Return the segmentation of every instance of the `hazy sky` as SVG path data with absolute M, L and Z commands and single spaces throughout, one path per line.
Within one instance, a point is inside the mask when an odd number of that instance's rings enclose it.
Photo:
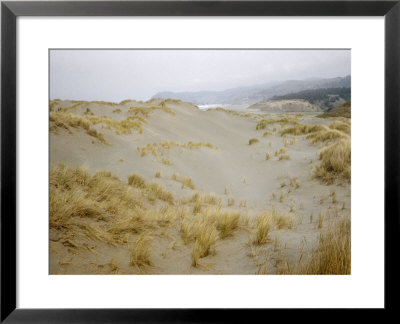
M 159 91 L 172 91 L 176 92 L 210 90 L 223 90 L 234 87 L 260 84 L 272 81 L 282 81 L 290 79 L 304 79 L 316 77 L 326 78 L 349 75 L 351 73 L 350 50 L 50 50 L 50 99 L 102 100 L 118 102 L 125 99 L 135 99 L 146 100 Z

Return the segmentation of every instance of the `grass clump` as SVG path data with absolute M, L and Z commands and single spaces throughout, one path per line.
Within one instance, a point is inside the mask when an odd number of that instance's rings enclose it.
M 263 119 L 258 122 L 256 126 L 256 130 L 261 130 L 266 128 L 270 125 L 277 123 L 278 123 L 282 126 L 283 126 L 287 124 L 296 124 L 298 123 L 297 119 L 290 118 L 286 117 L 278 119 Z
M 128 110 L 128 114 L 139 115 L 141 115 L 147 118 L 151 112 L 153 112 L 157 110 L 160 110 L 169 114 L 174 115 L 175 115 L 175 112 L 171 109 L 165 106 L 166 105 L 162 102 L 159 106 L 151 105 L 152 106 L 138 107 L 133 106 Z
M 154 201 L 157 199 L 164 201 L 170 204 L 174 204 L 174 198 L 173 193 L 164 189 L 163 186 L 155 182 L 150 182 L 146 187 L 146 191 L 148 198 L 150 201 Z
M 86 131 L 88 135 L 96 138 L 104 144 L 108 144 L 104 137 L 104 135 L 91 127 L 93 125 L 88 118 L 76 115 L 64 113 L 56 112 L 50 112 L 50 132 L 57 134 L 57 130 L 61 128 L 67 130 L 72 135 L 71 128 L 80 128 Z
M 182 181 L 182 188 L 186 188 L 185 187 L 189 188 L 193 190 L 195 189 L 195 186 L 192 179 L 189 177 L 184 177 Z
M 351 142 L 349 138 L 339 141 L 326 147 L 320 151 L 320 159 L 321 163 L 314 170 L 314 175 L 320 179 L 324 182 L 329 184 L 333 183 L 337 179 L 343 179 L 346 181 L 350 182 L 351 178 Z
M 201 148 L 218 149 L 217 147 L 209 143 L 198 142 L 194 142 L 190 141 L 186 143 L 179 143 L 171 141 L 167 142 L 164 142 L 148 144 L 147 145 L 142 147 L 138 146 L 137 150 L 142 157 L 143 157 L 150 153 L 154 156 L 156 157 L 163 154 L 165 152 L 163 151 L 168 151 L 174 147 L 178 147 L 188 149 L 199 149 Z
M 50 168 L 50 197 L 49 201 L 50 213 L 50 229 L 56 231 L 61 238 L 60 240 L 65 246 L 76 247 L 82 246 L 82 240 L 88 238 L 92 240 L 97 239 L 111 244 L 124 240 L 122 225 L 129 225 L 129 233 L 140 233 L 143 229 L 143 220 L 141 216 L 144 195 L 140 192 L 134 190 L 107 171 L 100 171 L 92 175 L 83 168 L 69 168 L 61 164 Z
M 252 145 L 257 143 L 260 141 L 256 138 L 253 138 L 249 140 L 249 145 Z
M 312 139 L 312 144 L 314 144 L 320 141 L 323 142 L 330 142 L 336 140 L 349 138 L 348 135 L 341 131 L 335 129 L 331 129 L 327 127 L 324 127 L 324 129 L 320 131 L 312 133 L 307 136 L 307 139 Z
M 283 136 L 288 134 L 293 135 L 304 135 L 316 132 L 324 129 L 324 127 L 319 125 L 310 125 L 296 124 L 295 126 L 283 129 L 280 133 L 282 137 Z
M 141 267 L 151 265 L 150 257 L 151 247 L 151 239 L 148 232 L 144 232 L 139 235 L 139 236 L 130 251 L 130 265 L 132 266 Z
M 279 161 L 284 160 L 289 160 L 290 159 L 290 155 L 286 154 L 281 155 L 279 157 Z
M 351 127 L 350 122 L 336 121 L 335 121 L 329 125 L 329 128 L 332 129 L 338 130 L 347 134 L 350 135 L 351 131 Z
M 221 239 L 223 239 L 227 237 L 232 235 L 233 231 L 238 227 L 240 216 L 240 212 L 226 211 L 219 215 L 218 214 L 217 220 L 217 224 L 216 225 L 219 232 L 219 235 Z
M 133 174 L 128 177 L 128 184 L 134 187 L 139 188 L 145 188 L 146 186 L 146 182 L 144 178 L 137 174 Z
M 203 223 L 198 226 L 196 230 L 194 247 L 192 253 L 192 266 L 196 267 L 200 264 L 198 263 L 199 259 L 205 257 L 214 252 L 212 248 L 218 237 L 218 233 L 213 225 L 207 223 Z
M 294 226 L 294 218 L 293 216 L 289 216 L 283 213 L 279 215 L 276 221 L 276 222 L 278 229 L 292 229 Z
M 333 226 L 329 227 L 326 232 L 321 234 L 319 241 L 318 248 L 300 271 L 302 273 L 315 275 L 319 274 L 338 275 L 347 275 L 351 273 L 351 234 L 350 236 L 351 225 L 349 217 L 345 217 Z
M 235 204 L 235 199 L 233 198 L 228 198 L 227 203 L 228 206 L 234 206 Z
M 195 186 L 193 180 L 189 177 L 182 177 L 175 173 L 174 173 L 171 178 L 173 180 L 181 183 L 182 186 L 181 187 L 182 189 L 187 188 L 189 188 L 193 190 L 195 189 Z
M 253 244 L 258 245 L 262 245 L 268 242 L 269 240 L 269 232 L 271 231 L 273 224 L 273 218 L 271 214 L 267 213 L 263 213 L 259 215 L 258 215 L 255 222 L 256 231 L 253 240 Z

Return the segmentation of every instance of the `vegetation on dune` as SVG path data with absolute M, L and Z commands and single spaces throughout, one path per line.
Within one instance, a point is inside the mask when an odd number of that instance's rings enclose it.
M 195 239 L 194 247 L 192 253 L 192 266 L 198 266 L 199 259 L 205 257 L 211 253 L 215 253 L 212 249 L 218 237 L 216 229 L 210 224 L 206 223 L 202 223 L 196 228 Z
M 136 174 L 130 176 L 128 180 L 129 184 L 123 182 L 108 171 L 100 171 L 92 175 L 85 168 L 69 168 L 64 165 L 60 164 L 50 168 L 50 230 L 56 233 L 57 241 L 61 243 L 68 248 L 81 249 L 85 247 L 87 239 L 104 242 L 110 245 L 129 243 L 131 258 L 129 262 L 132 266 L 139 267 L 150 265 L 151 239 L 155 224 L 167 224 L 169 220 L 182 214 L 182 210 L 174 207 L 170 210 L 166 208 L 158 209 L 152 204 L 156 201 L 167 203 L 167 206 L 173 206 L 174 202 L 173 194 L 165 189 L 158 183 L 146 183 L 142 177 Z
M 56 134 L 58 129 L 62 128 L 72 133 L 70 128 L 81 128 L 85 130 L 88 135 L 98 138 L 101 142 L 106 143 L 105 137 L 91 126 L 99 124 L 105 125 L 107 129 L 113 129 L 118 134 L 130 134 L 132 129 L 137 130 L 140 134 L 142 131 L 142 124 L 146 121 L 141 118 L 136 118 L 134 119 L 130 118 L 120 121 L 118 121 L 108 117 L 82 116 L 68 113 L 50 112 L 50 131 Z
M 143 207 L 143 197 L 142 193 L 134 190 L 106 171 L 101 171 L 92 175 L 86 170 L 82 168 L 72 169 L 60 164 L 56 166 L 52 166 L 50 170 L 50 229 L 58 230 L 62 235 L 61 243 L 78 248 L 80 239 L 91 233 L 91 237 L 111 243 L 114 241 L 114 234 L 118 235 L 118 224 L 124 219 L 129 220 L 130 225 L 134 227 L 136 232 L 140 232 L 143 228 L 143 222 L 139 216 Z
M 150 254 L 151 256 L 151 237 L 149 233 L 150 232 L 142 232 L 136 240 L 134 245 L 131 247 L 130 252 L 130 265 L 138 267 L 140 271 L 140 267 L 151 265 Z
M 347 138 L 350 133 L 350 124 L 346 122 L 335 121 L 328 126 L 322 125 L 308 125 L 298 124 L 292 127 L 286 128 L 280 132 L 281 136 L 284 136 L 288 134 L 299 136 L 300 135 L 307 135 L 306 139 L 312 139 L 313 144 L 319 141 L 325 142 L 343 138 Z
M 279 161 L 285 160 L 289 160 L 290 159 L 290 155 L 286 154 L 283 154 L 279 156 Z
M 312 133 L 323 130 L 324 128 L 323 126 L 319 125 L 312 125 L 296 124 L 295 126 L 283 129 L 280 133 L 282 137 L 283 136 L 288 134 L 295 135 L 304 135 Z
M 249 145 L 252 145 L 257 143 L 260 141 L 256 138 L 253 138 L 249 140 Z
M 351 101 L 348 101 L 341 106 L 330 110 L 318 116 L 320 118 L 335 118 L 340 117 L 347 118 L 351 118 Z
M 86 131 L 87 134 L 98 139 L 101 143 L 108 144 L 104 137 L 104 135 L 95 129 L 91 127 L 93 124 L 89 118 L 71 114 L 50 112 L 50 122 L 49 131 L 56 134 L 58 129 L 63 129 L 67 131 L 72 134 L 71 128 L 80 128 Z
M 270 125 L 276 124 L 277 123 L 281 125 L 282 126 L 284 126 L 288 124 L 294 124 L 294 125 L 298 124 L 298 120 L 296 118 L 284 117 L 285 118 L 275 119 L 263 119 L 258 122 L 256 126 L 256 130 L 261 130 L 265 129 Z
M 209 143 L 198 142 L 194 142 L 190 141 L 186 143 L 179 143 L 171 141 L 164 142 L 148 144 L 142 147 L 138 146 L 137 150 L 140 154 L 143 157 L 150 153 L 156 157 L 163 154 L 164 151 L 168 151 L 175 147 L 189 149 L 195 149 L 206 148 L 213 149 L 217 150 L 218 148 Z
M 278 274 L 298 274 L 321 275 L 347 275 L 351 274 L 351 226 L 350 217 L 345 216 L 322 232 L 319 239 L 318 248 L 312 252 L 311 256 L 298 265 L 290 266 L 288 262 L 286 262 L 286 268 L 279 269 Z
M 320 165 L 316 166 L 314 172 L 315 176 L 328 184 L 333 183 L 337 179 L 343 179 L 347 181 L 351 181 L 351 142 L 349 138 L 347 139 L 343 139 L 332 144 L 326 147 L 320 151 L 320 158 L 321 162 Z
M 327 216 L 322 212 L 310 216 L 310 225 L 302 223 L 304 214 L 307 219 L 309 214 L 302 203 L 295 202 L 296 196 L 289 196 L 291 192 L 303 195 L 298 178 L 285 175 L 279 178 L 281 183 L 280 198 L 273 192 L 273 203 L 284 207 L 278 212 L 274 206 L 272 212 L 255 209 L 251 199 L 248 209 L 242 209 L 248 205 L 232 182 L 228 187 L 221 186 L 217 191 L 223 196 L 197 191 L 193 179 L 168 172 L 172 168 L 163 166 L 162 172 L 156 169 L 146 175 L 153 179 L 147 179 L 134 172 L 123 182 L 108 171 L 89 172 L 84 168 L 70 168 L 60 164 L 50 168 L 50 244 L 65 249 L 66 255 L 89 251 L 94 254 L 107 244 L 106 250 L 116 248 L 123 250 L 123 261 L 114 259 L 98 266 L 101 272 L 120 273 L 122 261 L 126 272 L 142 273 L 157 268 L 160 255 L 165 259 L 167 254 L 178 253 L 186 258 L 188 266 L 205 268 L 221 259 L 201 260 L 208 256 L 221 253 L 237 234 L 238 240 L 232 247 L 238 247 L 238 243 L 248 231 L 249 243 L 244 248 L 260 253 L 279 252 L 277 234 L 284 234 L 302 224 L 312 227 L 321 234 L 317 247 L 308 258 L 301 252 L 300 260 L 293 266 L 287 262 L 283 268 L 276 264 L 272 271 L 290 274 L 350 274 L 350 219 L 342 220 L 333 227 L 329 224 L 330 215 L 346 212 L 345 202 L 342 202 L 342 193 L 331 192 L 328 198 L 332 211 L 327 211 Z M 319 163 L 312 163 L 314 176 L 329 185 L 337 180 L 351 181 L 351 128 L 350 121 L 336 119 L 328 125 L 301 125 L 296 118 L 283 115 L 276 119 L 251 115 L 257 121 L 257 129 L 265 129 L 264 136 L 274 135 L 268 129 L 268 125 L 279 124 L 284 146 L 273 153 L 278 142 L 274 142 L 274 148 L 265 154 L 265 159 L 289 160 L 292 153 L 294 158 L 298 158 L 302 143 L 293 147 L 285 147 L 296 143 L 297 136 L 302 136 L 314 143 L 320 142 L 326 146 L 319 151 Z M 151 111 L 160 110 L 174 114 L 165 104 L 170 100 L 150 100 L 151 107 L 129 107 L 129 118 L 121 121 L 108 117 L 96 117 L 89 108 L 76 106 L 82 115 L 71 114 L 71 110 L 58 110 L 65 104 L 55 101 L 50 103 L 50 131 L 55 133 L 61 129 L 71 133 L 73 129 L 83 129 L 86 133 L 106 144 L 103 134 L 98 132 L 99 127 L 110 129 L 119 134 L 129 134 L 131 130 L 142 131 L 142 126 Z M 179 143 L 166 141 L 136 147 L 140 156 L 152 155 L 167 166 L 172 163 L 163 154 L 173 149 L 219 149 L 210 143 L 196 142 Z M 187 196 L 176 199 L 176 195 L 161 183 L 194 190 L 181 190 Z M 269 161 L 265 167 L 273 167 L 281 163 Z M 252 137 L 247 144 L 252 145 L 260 141 Z M 124 113 L 133 102 L 125 101 Z M 289 251 L 293 250 L 292 241 L 287 241 Z M 259 273 L 267 273 L 267 263 L 263 270 L 259 268 Z M 121 109 L 117 108 L 111 112 L 120 113 Z M 281 254 L 271 256 L 280 260 Z M 308 209 L 309 201 L 303 202 Z M 307 190 L 307 183 L 301 186 Z M 178 260 L 175 254 L 171 260 Z M 303 164 L 309 160 L 305 156 Z M 294 213 L 299 210 L 299 217 Z M 82 105 L 78 102 L 72 105 Z M 173 183 L 171 179 L 181 184 Z
M 175 112 L 171 109 L 163 105 L 155 106 L 154 105 L 150 106 L 138 107 L 134 106 L 130 107 L 128 111 L 128 114 L 138 115 L 142 115 L 147 118 L 151 112 L 154 112 L 155 110 L 159 110 L 163 111 L 172 115 L 175 115 Z
M 194 242 L 192 253 L 192 266 L 199 266 L 199 259 L 215 253 L 215 244 L 218 239 L 224 239 L 229 236 L 233 235 L 234 231 L 238 228 L 241 215 L 240 212 L 234 210 L 211 207 L 206 207 L 204 210 L 191 217 L 185 217 L 181 224 L 180 230 L 182 238 L 185 244 L 189 244 L 190 242 Z
M 201 259 L 217 253 L 217 241 L 231 237 L 244 225 L 250 232 L 250 248 L 256 248 L 271 242 L 270 234 L 274 230 L 293 229 L 295 221 L 294 215 L 282 213 L 277 211 L 259 213 L 248 228 L 249 216 L 241 213 L 238 209 L 222 207 L 220 198 L 212 194 L 195 193 L 182 201 L 174 201 L 172 194 L 164 189 L 160 184 L 153 182 L 148 183 L 141 175 L 133 174 L 128 177 L 128 183 L 123 182 L 108 171 L 99 171 L 93 174 L 82 168 L 69 168 L 63 165 L 51 166 L 50 175 L 50 239 L 60 243 L 75 254 L 86 247 L 88 241 L 105 243 L 111 246 L 125 246 L 129 252 L 124 266 L 131 267 L 133 271 L 141 273 L 148 270 L 155 263 L 153 258 L 155 238 L 168 238 L 168 229 L 173 228 L 179 233 L 183 244 L 190 246 L 191 255 L 188 261 L 194 267 L 202 266 Z M 318 227 L 326 231 L 322 233 L 317 250 L 313 251 L 309 259 L 298 267 L 278 268 L 278 273 L 333 274 L 350 273 L 350 220 L 344 221 L 334 228 L 322 225 L 323 217 L 319 216 Z M 298 179 L 289 177 L 284 186 L 299 188 Z M 115 261 L 111 260 L 110 267 L 103 270 L 119 274 L 119 267 Z M 330 197 L 336 200 L 336 193 L 331 191 Z M 201 206 L 198 211 L 191 211 L 197 206 Z
M 350 121 L 342 120 L 343 121 L 336 120 L 328 125 L 308 125 L 298 124 L 288 128 L 283 129 L 280 133 L 282 137 L 288 134 L 297 136 L 306 135 L 306 138 L 311 140 L 312 144 L 319 142 L 327 142 L 328 146 L 324 147 L 319 153 L 320 165 L 316 166 L 314 170 L 315 176 L 327 184 L 331 184 L 337 179 L 343 179 L 350 182 L 351 174 L 351 141 L 350 137 L 351 129 Z M 279 152 L 275 152 L 275 156 L 279 156 Z
M 293 215 L 288 215 L 284 213 L 282 213 L 277 217 L 276 222 L 278 230 L 279 229 L 292 229 L 294 226 L 294 219 Z
M 343 122 L 345 121 L 335 121 L 329 125 L 329 128 L 339 130 L 337 131 L 341 131 L 349 135 L 350 135 L 351 131 L 351 126 L 349 121 Z
M 160 110 L 173 115 L 176 115 L 171 109 L 166 106 L 164 100 L 156 106 L 155 105 L 140 107 L 131 107 L 128 111 L 129 116 L 123 120 L 116 120 L 110 117 L 103 116 L 101 117 L 95 116 L 93 112 L 88 106 L 81 116 L 75 112 L 77 108 L 83 105 L 95 104 L 103 106 L 106 105 L 113 107 L 117 107 L 111 112 L 116 113 L 121 113 L 122 109 L 118 108 L 119 104 L 109 102 L 97 101 L 88 102 L 84 101 L 70 101 L 71 105 L 63 108 L 60 105 L 60 101 L 56 100 L 49 103 L 50 113 L 50 131 L 56 134 L 58 129 L 63 128 L 71 133 L 70 128 L 83 128 L 90 135 L 98 138 L 101 142 L 106 143 L 106 141 L 101 133 L 99 133 L 91 127 L 99 124 L 103 128 L 114 130 L 117 135 L 124 134 L 130 134 L 134 130 L 142 134 L 143 130 L 142 127 L 147 121 L 146 119 L 150 113 L 156 110 Z
M 187 188 L 189 188 L 193 190 L 195 189 L 195 186 L 193 180 L 189 177 L 182 177 L 179 175 L 175 173 L 171 176 L 172 180 L 179 182 L 183 185 L 181 187 L 182 189 Z
M 268 242 L 269 240 L 269 234 L 274 224 L 273 217 L 270 213 L 263 213 L 258 215 L 255 221 L 255 225 L 256 231 L 252 243 L 258 245 L 262 245 Z
M 325 128 L 324 130 L 312 133 L 307 136 L 307 139 L 311 139 L 312 140 L 312 144 L 314 144 L 320 141 L 323 142 L 332 142 L 333 140 L 350 138 L 348 136 L 348 135 L 342 132 L 335 129 Z

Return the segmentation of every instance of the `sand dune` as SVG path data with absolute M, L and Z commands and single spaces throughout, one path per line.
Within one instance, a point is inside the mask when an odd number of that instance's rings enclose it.
M 154 99 L 148 102 L 126 101 L 121 103 L 57 101 L 50 102 L 50 164 L 56 170 L 58 164 L 63 163 L 67 168 L 52 172 L 50 191 L 58 201 L 72 188 L 98 209 L 89 213 L 70 213 L 71 217 L 59 218 L 57 213 L 63 206 L 51 209 L 50 236 L 50 274 L 84 273 L 207 274 L 255 274 L 304 273 L 310 259 L 318 253 L 319 237 L 350 216 L 350 181 L 340 166 L 330 164 L 317 175 L 315 170 L 323 163 L 320 150 L 339 141 L 350 141 L 349 122 L 339 118 L 331 129 L 333 120 L 315 118 L 315 114 L 257 114 L 217 109 L 202 111 L 192 104 L 175 100 Z M 297 125 L 317 125 L 319 130 L 304 129 L 281 136 L 281 131 Z M 75 168 L 88 169 L 81 182 L 69 183 L 72 175 L 80 173 Z M 95 178 L 96 171 L 108 170 L 115 178 L 103 174 Z M 107 199 L 125 207 L 114 211 Z M 103 191 L 96 191 L 96 181 L 104 187 Z M 138 175 L 128 185 L 128 178 L 133 174 Z M 167 192 L 171 193 L 172 201 L 162 195 Z M 107 192 L 112 198 L 98 198 Z M 163 189 L 153 186 L 153 182 L 161 185 Z M 134 220 L 139 224 L 137 229 L 132 225 Z M 257 235 L 264 239 L 257 243 Z M 257 139 L 254 144 L 249 144 L 251 139 Z

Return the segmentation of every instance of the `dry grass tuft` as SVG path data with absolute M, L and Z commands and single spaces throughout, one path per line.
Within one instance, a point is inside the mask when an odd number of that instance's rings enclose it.
M 255 244 L 258 245 L 262 245 L 268 242 L 269 240 L 269 232 L 271 231 L 273 224 L 273 216 L 269 213 L 263 213 L 258 215 L 255 221 L 255 225 L 256 229 L 255 235 L 252 241 L 254 245 Z
M 232 235 L 233 231 L 238 227 L 240 216 L 240 212 L 230 211 L 226 211 L 221 213 L 221 215 L 218 215 L 217 220 L 217 228 L 219 232 L 220 238 L 223 239 L 227 237 Z
M 150 201 L 154 201 L 157 199 L 164 201 L 170 204 L 174 204 L 174 197 L 173 193 L 164 189 L 163 186 L 155 182 L 151 182 L 146 186 L 146 190 L 147 196 Z
M 323 227 L 324 217 L 324 213 L 322 211 L 319 213 L 318 220 L 318 229 L 320 229 Z
M 286 154 L 282 155 L 279 156 L 279 161 L 284 160 L 289 160 L 290 159 L 290 155 Z
M 349 217 L 344 217 L 335 225 L 330 227 L 325 233 L 321 234 L 317 251 L 315 251 L 305 265 L 299 272 L 306 274 L 326 274 L 330 275 L 337 274 L 351 274 L 351 234 L 350 236 L 351 225 Z
M 295 220 L 293 216 L 291 215 L 287 215 L 283 213 L 281 213 L 276 220 L 276 222 L 278 229 L 292 229 L 294 226 L 294 222 Z
M 349 138 L 348 139 L 344 139 L 326 147 L 320 151 L 320 157 L 321 163 L 314 169 L 314 173 L 316 177 L 320 179 L 324 182 L 329 184 L 334 182 L 337 179 L 343 179 L 350 182 L 351 176 L 351 142 Z
M 257 143 L 260 141 L 256 138 L 253 138 L 249 140 L 249 145 L 252 145 Z
M 164 152 L 169 150 L 175 147 L 178 147 L 188 149 L 195 149 L 206 148 L 213 149 L 217 150 L 218 148 L 209 143 L 197 142 L 192 142 L 190 141 L 186 143 L 179 143 L 171 141 L 167 142 L 164 142 L 148 144 L 142 147 L 138 146 L 137 149 L 140 155 L 143 157 L 150 153 L 154 156 L 157 157 L 164 154 Z
M 70 127 L 71 128 L 80 128 L 85 130 L 87 134 L 98 139 L 98 140 L 104 144 L 108 144 L 104 137 L 104 135 L 91 127 L 92 124 L 88 118 L 80 116 L 65 113 L 55 112 L 50 112 L 50 132 L 57 133 L 57 130 L 61 128 L 66 130 L 72 134 Z
M 139 236 L 130 251 L 130 265 L 140 267 L 147 266 L 151 265 L 150 257 L 151 247 L 151 238 L 148 232 L 144 232 L 139 235 Z
M 108 171 L 100 171 L 92 175 L 86 170 L 82 168 L 69 168 L 61 164 L 50 168 L 50 229 L 57 231 L 65 243 L 76 248 L 82 245 L 82 238 L 97 239 L 112 244 L 125 239 L 121 236 L 128 227 L 130 233 L 137 233 L 143 230 L 143 221 L 141 217 L 144 195 L 130 187 L 115 177 Z
M 171 109 L 165 106 L 164 102 L 165 101 L 161 102 L 159 106 L 151 105 L 152 106 L 138 107 L 134 107 L 136 106 L 130 107 L 129 111 L 128 109 L 128 114 L 132 114 L 136 116 L 137 115 L 141 115 L 147 118 L 151 112 L 153 112 L 157 110 L 160 110 L 169 114 L 174 115 L 175 115 L 175 112 Z
M 174 173 L 171 178 L 173 180 L 181 183 L 182 184 L 181 188 L 183 189 L 185 188 L 189 188 L 193 190 L 195 189 L 195 186 L 193 180 L 189 177 L 182 177 L 175 173 Z
M 346 139 L 350 133 L 350 123 L 340 122 L 336 121 L 329 126 L 321 125 L 308 125 L 298 124 L 292 127 L 284 129 L 280 132 L 281 136 L 289 134 L 294 135 L 307 135 L 306 139 L 311 139 L 313 144 L 317 143 L 319 141 L 323 142 L 332 141 L 339 139 Z
M 133 174 L 128 177 L 128 184 L 134 187 L 139 188 L 145 188 L 146 186 L 146 182 L 144 178 L 137 174 Z
M 280 133 L 282 137 L 283 136 L 288 134 L 295 135 L 304 135 L 312 133 L 326 129 L 322 126 L 318 125 L 310 125 L 296 124 L 295 126 L 283 129 Z
M 213 225 L 206 223 L 202 223 L 197 227 L 195 235 L 196 240 L 194 246 L 192 253 L 192 266 L 198 266 L 199 259 L 207 256 L 212 253 L 214 253 L 213 249 L 213 245 L 214 245 L 218 237 L 217 231 Z
M 256 130 L 261 130 L 266 128 L 270 125 L 277 123 L 278 123 L 282 126 L 286 125 L 287 124 L 295 124 L 295 126 L 298 122 L 297 119 L 286 117 L 278 119 L 263 119 L 258 122 L 256 126 Z
M 350 135 L 351 131 L 351 128 L 350 121 L 344 122 L 346 121 L 335 121 L 329 125 L 330 130 L 331 129 L 335 129 L 343 132 L 349 135 Z
M 193 214 L 195 214 L 200 213 L 202 208 L 202 204 L 199 202 L 195 202 L 193 206 Z

